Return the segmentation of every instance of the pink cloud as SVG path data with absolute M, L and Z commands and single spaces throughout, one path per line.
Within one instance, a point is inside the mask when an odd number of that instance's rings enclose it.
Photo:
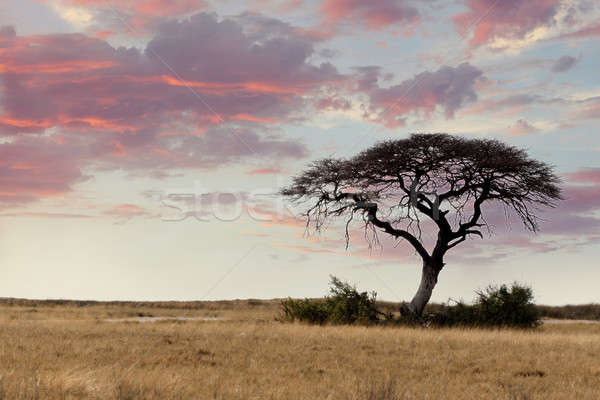
M 147 216 L 152 215 L 149 211 L 142 207 L 132 204 L 120 204 L 112 207 L 104 212 L 104 214 L 122 219 L 129 219 L 134 217 Z
M 306 253 L 319 254 L 342 254 L 342 251 L 335 251 L 331 249 L 321 248 L 317 248 L 313 246 L 295 245 L 279 243 L 280 242 L 273 242 L 272 245 L 282 248 L 298 252 Z
M 579 29 L 573 32 L 560 35 L 557 39 L 580 39 L 598 36 L 600 36 L 600 22 L 595 22 Z
M 268 207 L 258 205 L 246 206 L 248 214 L 259 221 L 259 225 L 264 227 L 277 226 L 284 226 L 296 228 L 305 228 L 305 222 L 300 219 L 289 214 L 285 214 L 274 211 Z
M 351 0 L 325 0 L 319 8 L 319 12 L 323 17 L 320 22 L 313 26 L 299 29 L 299 34 L 316 41 L 330 40 L 337 35 L 344 33 L 355 33 L 358 27 L 371 31 L 393 28 L 391 32 L 395 34 L 401 33 L 407 36 L 414 34 L 415 25 L 420 22 L 419 10 L 413 5 L 419 3 L 409 0 L 383 0 L 373 1 Z
M 81 172 L 81 157 L 85 151 L 77 142 L 67 147 L 48 138 L 22 138 L 15 141 L 0 144 L 0 204 L 20 204 L 40 198 L 57 197 L 62 196 L 71 190 L 73 185 L 89 178 Z
M 478 81 L 484 79 L 483 72 L 468 63 L 463 63 L 456 67 L 444 66 L 433 72 L 423 72 L 410 79 L 388 88 L 381 88 L 378 83 L 380 72 L 373 68 L 365 68 L 359 69 L 358 90 L 368 93 L 369 99 L 369 117 L 376 122 L 392 128 L 404 125 L 407 116 L 412 112 L 418 112 L 429 116 L 437 109 L 443 110 L 445 118 L 452 118 L 455 112 L 466 104 L 474 101 L 478 98 L 475 89 Z
M 398 24 L 414 23 L 418 20 L 419 14 L 417 9 L 407 1 L 401 0 L 385 0 L 373 1 L 351 0 L 326 0 L 321 7 L 321 11 L 325 16 L 327 23 L 352 22 L 363 25 L 366 29 L 373 30 L 383 29 L 391 25 Z
M 83 214 L 61 213 L 56 213 L 34 212 L 17 212 L 15 213 L 4 213 L 0 214 L 0 217 L 21 217 L 44 218 L 55 218 L 62 219 L 67 218 L 71 219 L 72 218 L 76 219 L 87 218 L 92 218 L 95 216 Z
M 124 12 L 131 12 L 136 14 L 147 15 L 170 16 L 183 14 L 207 7 L 207 3 L 203 0 L 124 0 L 113 2 L 109 4 L 102 0 L 63 0 L 63 4 L 82 7 L 98 7 L 105 8 L 110 5 Z
M 512 39 L 522 39 L 530 32 L 539 27 L 553 25 L 559 8 L 560 0 L 505 0 L 501 1 L 491 0 L 466 0 L 467 11 L 453 16 L 453 20 L 459 33 L 464 36 L 470 35 L 469 43 L 471 47 L 478 47 L 488 43 L 495 38 Z
M 248 0 L 247 5 L 252 12 L 258 12 L 262 13 L 271 12 L 278 14 L 283 14 L 292 12 L 302 8 L 304 5 L 304 0 Z
M 522 113 L 527 107 L 538 104 L 544 104 L 561 103 L 565 101 L 559 98 L 547 100 L 538 95 L 522 94 L 514 94 L 502 98 L 496 99 L 483 100 L 474 104 L 470 107 L 463 110 L 462 113 L 467 114 L 480 114 L 486 112 L 494 113 L 498 116 L 510 116 Z M 532 130 L 521 123 L 518 122 L 509 129 L 513 130 L 512 134 L 522 134 Z
M 571 113 L 575 118 L 582 119 L 600 119 L 600 97 L 593 97 L 595 98 L 588 99 L 582 102 L 582 104 L 575 111 Z
M 510 135 L 517 136 L 521 136 L 526 135 L 537 132 L 539 130 L 524 119 L 520 119 L 515 122 L 515 124 L 509 128 L 508 133 Z
M 560 209 L 557 209 L 557 212 L 567 212 L 571 214 L 585 214 L 594 212 L 600 208 L 600 184 L 595 183 L 600 180 L 600 175 L 598 172 L 598 167 L 593 169 L 585 169 L 574 173 L 576 178 L 581 179 L 583 173 L 588 182 L 593 182 L 593 185 L 571 185 L 566 187 L 565 190 L 564 196 L 566 200 L 562 203 Z
M 273 168 L 257 168 L 259 169 L 254 169 L 247 172 L 247 174 L 252 175 L 262 175 L 279 174 L 283 172 L 279 169 Z
M 596 167 L 587 167 L 574 172 L 570 173 L 566 175 L 569 182 L 573 182 L 595 184 L 600 184 L 600 168 Z
M 269 234 L 261 233 L 246 229 L 243 229 L 242 232 L 243 232 L 250 235 L 257 237 L 266 237 L 270 236 Z
M 5 107 L 0 123 L 15 131 L 38 131 L 55 126 L 78 129 L 87 128 L 126 132 L 160 124 L 161 119 L 169 114 L 192 110 L 198 121 L 216 124 L 231 120 L 270 123 L 285 121 L 285 116 L 303 106 L 303 96 L 321 87 L 344 79 L 331 64 L 312 65 L 306 61 L 314 51 L 311 42 L 295 34 L 293 28 L 281 22 L 256 16 L 219 21 L 212 15 L 198 14 L 185 21 L 173 21 L 162 25 L 143 53 L 135 49 L 114 48 L 104 41 L 79 34 L 23 37 L 11 36 L 3 43 L 0 59 L 0 70 L 5 82 Z M 250 33 L 243 32 L 245 24 L 254 27 Z M 211 39 L 198 41 L 198 36 Z
M 203 0 L 121 0 L 108 2 L 104 0 L 59 0 L 63 5 L 81 8 L 85 8 L 92 16 L 95 21 L 90 30 L 101 37 L 103 32 L 120 33 L 131 35 L 137 35 L 144 34 L 161 23 L 167 17 L 182 17 L 191 13 L 208 9 L 208 3 Z M 39 2 L 45 2 L 48 0 L 35 0 Z M 109 29 L 105 29 L 108 25 Z
M 327 63 L 313 65 L 308 60 L 314 54 L 313 42 L 297 34 L 294 27 L 277 20 L 255 15 L 245 15 L 220 21 L 214 15 L 198 14 L 188 19 L 162 24 L 144 52 L 131 48 L 114 48 L 104 40 L 80 34 L 17 36 L 13 28 L 1 28 L 0 33 L 0 73 L 3 83 L 3 106 L 0 112 L 0 135 L 14 138 L 0 144 L 0 152 L 7 154 L 0 163 L 2 188 L 1 202 L 10 203 L 63 194 L 83 179 L 82 168 L 144 170 L 148 172 L 184 168 L 210 168 L 251 158 L 268 157 L 273 160 L 306 156 L 306 149 L 302 143 L 266 131 L 266 125 L 301 119 L 303 110 L 314 110 L 313 100 L 327 86 L 338 85 L 348 79 Z M 41 173 L 34 172 L 40 162 L 46 165 Z M 36 136 L 45 132 L 55 132 L 51 135 Z
M 320 111 L 329 110 L 346 110 L 351 109 L 352 105 L 350 101 L 342 97 L 332 96 L 328 96 L 320 99 L 316 102 L 316 109 Z

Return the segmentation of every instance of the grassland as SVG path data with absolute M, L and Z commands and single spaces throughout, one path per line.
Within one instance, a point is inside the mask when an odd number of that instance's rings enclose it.
M 546 325 L 534 331 L 394 328 L 386 327 L 320 327 L 276 322 L 277 302 L 255 301 L 188 303 L 124 303 L 48 302 L 0 300 L 0 399 L 61 399 L 68 398 L 127 399 L 145 398 L 168 399 L 433 399 L 596 399 L 600 398 L 600 324 L 566 324 Z M 106 319 L 130 318 L 139 316 L 219 317 L 218 321 L 107 322 Z

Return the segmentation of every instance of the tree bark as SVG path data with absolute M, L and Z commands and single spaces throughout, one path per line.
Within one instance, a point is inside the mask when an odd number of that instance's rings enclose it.
M 416 293 L 408 306 L 409 310 L 416 315 L 420 317 L 421 316 L 426 305 L 430 299 L 434 288 L 437 283 L 439 273 L 444 263 L 431 261 L 424 261 L 423 264 L 421 281 L 418 289 Z

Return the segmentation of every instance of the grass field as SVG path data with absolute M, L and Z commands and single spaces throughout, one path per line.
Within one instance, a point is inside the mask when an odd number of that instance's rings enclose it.
M 173 399 L 444 399 L 600 399 L 600 324 L 566 324 L 546 325 L 534 331 L 395 328 L 387 327 L 320 327 L 276 322 L 277 302 L 248 301 L 192 303 L 54 303 L 30 301 L 2 301 L 0 305 L 0 399 L 61 399 L 68 398 L 129 399 L 146 398 Z M 209 321 L 106 322 L 106 319 L 130 318 L 140 316 L 218 317 L 223 320 Z

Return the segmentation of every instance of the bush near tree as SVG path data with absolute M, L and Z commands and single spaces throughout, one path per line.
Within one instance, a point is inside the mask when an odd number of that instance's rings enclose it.
M 282 313 L 279 319 L 283 321 L 297 321 L 312 324 L 344 324 L 373 325 L 377 324 L 422 325 L 437 327 L 461 326 L 466 327 L 506 327 L 533 328 L 540 325 L 540 312 L 534 302 L 533 290 L 527 286 L 517 283 L 511 285 L 489 286 L 485 289 L 477 292 L 474 304 L 467 304 L 461 301 L 437 306 L 435 310 L 417 318 L 410 310 L 400 309 L 399 315 L 381 311 L 377 303 L 375 292 L 358 292 L 355 287 L 332 276 L 330 283 L 330 294 L 323 299 L 287 299 L 282 301 L 281 307 Z

